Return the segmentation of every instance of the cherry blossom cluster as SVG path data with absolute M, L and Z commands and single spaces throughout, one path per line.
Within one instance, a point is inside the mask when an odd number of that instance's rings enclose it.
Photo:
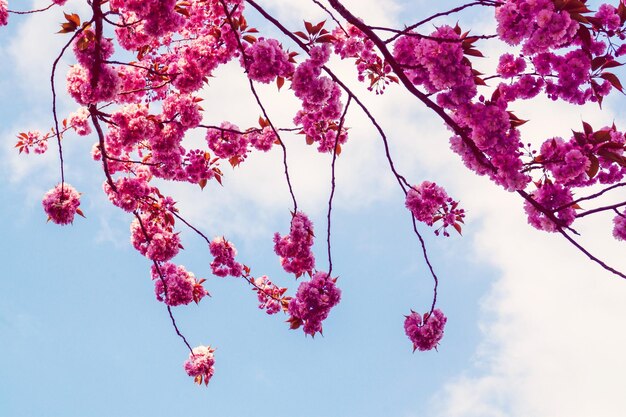
M 412 311 L 410 315 L 406 316 L 404 324 L 405 333 L 413 344 L 414 350 L 426 351 L 436 348 L 443 336 L 445 326 L 447 319 L 445 315 L 438 309 L 434 309 L 431 314 L 425 312 L 423 320 L 419 313 Z
M 215 350 L 209 346 L 198 346 L 193 349 L 188 358 L 184 363 L 184 368 L 188 375 L 194 377 L 194 381 L 199 385 L 203 383 L 207 386 L 214 373 L 214 354 Z
M 496 20 L 498 24 L 497 31 L 500 38 L 511 45 L 516 45 L 522 43 L 522 53 L 530 55 L 566 45 L 572 41 L 579 27 L 578 22 L 572 19 L 566 10 L 558 10 L 552 0 L 506 0 L 502 6 L 496 8 Z
M 135 249 L 148 258 L 154 261 L 164 262 L 168 261 L 178 254 L 181 247 L 179 234 L 174 231 L 174 219 L 171 212 L 175 210 L 173 199 L 166 197 L 158 201 L 154 201 L 150 206 L 146 207 L 146 211 L 138 215 L 131 224 L 131 242 Z
M 274 39 L 260 38 L 245 49 L 245 53 L 241 58 L 243 67 L 247 67 L 248 77 L 252 80 L 267 84 L 277 79 L 278 77 L 287 78 L 291 76 L 294 70 L 294 66 L 287 52 L 285 52 L 279 42 Z M 248 60 L 246 65 L 245 59 Z
M 313 228 L 313 224 L 303 212 L 298 212 L 293 215 L 289 234 L 281 237 L 279 233 L 275 233 L 274 238 L 274 251 L 280 258 L 281 265 L 286 272 L 295 274 L 298 277 L 305 273 L 311 273 L 315 266 L 315 259 L 311 249 L 313 244 L 314 233 Z
M 167 262 L 158 265 L 154 264 L 151 270 L 152 279 L 155 281 L 155 293 L 158 300 L 164 302 L 170 306 L 186 305 L 192 302 L 198 303 L 204 296 L 208 295 L 208 291 L 202 286 L 204 279 L 199 280 L 191 273 L 186 270 L 184 266 L 180 266 Z
M 345 30 L 342 28 L 338 27 L 332 32 L 333 39 L 334 53 L 338 55 L 343 59 L 352 58 L 357 58 L 355 63 L 358 74 L 358 80 L 362 82 L 369 81 L 368 90 L 375 90 L 377 94 L 382 93 L 388 84 L 399 81 L 392 73 L 391 66 L 382 59 L 374 50 L 375 44 L 367 36 L 354 25 L 348 24 Z
M 80 136 L 86 136 L 90 135 L 92 131 L 91 127 L 89 123 L 89 119 L 90 115 L 88 111 L 85 107 L 80 107 L 76 112 L 70 113 L 67 119 L 66 123 Z
M 460 233 L 465 214 L 463 209 L 458 208 L 458 203 L 448 196 L 446 192 L 443 188 L 432 182 L 424 181 L 420 185 L 412 187 L 407 193 L 405 204 L 416 219 L 430 226 L 441 219 L 443 225 L 434 233 L 439 234 L 439 230 L 443 229 L 444 236 L 450 236 L 445 227 L 452 226 Z
M 209 245 L 210 252 L 214 259 L 211 263 L 211 268 L 214 275 L 222 277 L 228 276 L 239 277 L 243 271 L 243 265 L 235 261 L 235 256 L 237 255 L 237 251 L 234 245 L 222 237 L 216 237 Z
M 338 85 L 326 76 L 321 76 L 322 67 L 329 59 L 331 52 L 330 46 L 326 44 L 319 46 L 315 46 L 309 51 L 310 57 L 299 65 L 295 70 L 292 80 L 291 87 L 295 94 L 302 102 L 302 109 L 295 115 L 294 124 L 301 126 L 309 144 L 317 143 L 319 152 L 333 152 L 337 146 L 346 142 L 347 136 L 345 128 L 341 127 L 341 132 L 339 120 L 341 116 L 342 106 L 340 101 L 341 91 Z
M 550 232 L 556 232 L 559 228 L 570 226 L 575 219 L 576 214 L 572 204 L 573 197 L 570 190 L 558 184 L 546 181 L 532 194 L 533 199 L 543 210 L 539 210 L 535 205 L 528 201 L 524 202 L 524 208 L 528 216 L 528 220 L 531 225 L 538 229 Z M 543 209 L 553 213 L 553 218 L 548 217 Z
M 67 183 L 62 183 L 57 185 L 51 190 L 44 195 L 42 203 L 44 210 L 48 216 L 48 219 L 57 224 L 64 225 L 72 223 L 76 214 L 82 214 L 79 208 L 80 204 L 80 193 L 78 193 L 74 187 Z
M 328 316 L 332 308 L 339 303 L 341 296 L 341 290 L 336 287 L 336 279 L 331 278 L 328 273 L 321 271 L 315 273 L 310 281 L 302 282 L 299 286 L 295 297 L 289 302 L 288 311 L 291 316 L 289 320 L 292 330 L 303 325 L 303 331 L 307 334 L 314 336 L 317 332 L 322 333 L 322 323 Z
M 8 7 L 7 0 L 0 0 L 0 26 L 4 26 L 8 24 Z
M 444 107 L 453 108 L 472 99 L 477 91 L 471 64 L 465 56 L 464 42 L 470 45 L 472 40 L 463 39 L 459 29 L 443 25 L 430 34 L 428 38 L 418 36 L 414 33 L 402 36 L 394 44 L 393 54 L 398 64 L 405 68 L 404 72 L 414 85 L 421 85 L 430 93 L 444 92 L 437 97 L 438 103 Z
M 450 140 L 452 150 L 461 156 L 466 166 L 480 175 L 488 175 L 493 181 L 507 190 L 512 191 L 524 189 L 531 180 L 530 176 L 522 171 L 523 165 L 519 130 L 513 127 L 511 121 L 511 115 L 507 110 L 507 104 L 502 98 L 494 102 L 476 103 L 469 103 L 459 107 L 454 117 L 460 126 L 470 129 L 472 141 L 469 143 L 459 136 L 453 136 Z
M 626 240 L 626 213 L 622 212 L 623 213 L 619 213 L 614 217 L 613 222 L 614 226 L 613 231 L 613 236 L 618 240 L 622 240 L 622 241 Z

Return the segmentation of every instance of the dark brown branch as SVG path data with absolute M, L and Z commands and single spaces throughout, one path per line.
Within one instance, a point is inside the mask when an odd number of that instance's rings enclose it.
M 486 0 L 481 0 L 470 3 L 451 9 L 447 11 L 434 14 L 429 17 L 409 26 L 402 31 L 393 36 L 385 41 L 386 44 L 392 42 L 400 36 L 408 33 L 416 28 L 437 18 L 450 15 L 461 11 L 467 8 L 475 6 L 485 6 L 494 7 L 503 4 L 502 2 Z
M 328 275 L 330 278 L 333 268 L 331 246 L 331 224 L 332 204 L 336 187 L 335 165 L 336 163 L 338 143 L 350 103 L 352 98 L 349 96 L 343 113 L 340 120 L 336 134 L 332 157 L 331 168 L 331 190 L 328 202 L 327 219 L 327 252 L 329 268 L 328 269 Z
M 12 14 L 19 15 L 25 15 L 37 13 L 46 11 L 53 7 L 56 4 L 52 3 L 51 4 L 47 6 L 44 8 L 33 10 L 23 11 L 7 10 L 7 12 Z

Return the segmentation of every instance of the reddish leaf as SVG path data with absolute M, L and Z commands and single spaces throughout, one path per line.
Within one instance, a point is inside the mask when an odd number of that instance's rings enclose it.
M 300 31 L 293 32 L 294 34 L 294 35 L 298 36 L 303 39 L 308 41 L 309 40 L 308 36 L 304 33 Z
M 484 57 L 484 55 L 478 50 L 473 48 L 469 48 L 464 50 L 464 54 L 477 57 Z
M 589 169 L 587 170 L 587 174 L 589 178 L 593 178 L 597 175 L 599 168 L 599 162 L 598 158 L 594 155 L 591 155 L 589 159 L 591 163 Z
M 69 22 L 73 23 L 76 27 L 80 26 L 81 20 L 80 22 L 80 17 L 76 14 L 70 14 L 64 13 L 64 15 L 68 22 Z
M 623 92 L 623 88 L 621 83 L 619 79 L 615 74 L 607 72 L 600 73 L 600 77 L 610 82 L 618 91 Z
M 242 39 L 251 44 L 254 44 L 257 40 L 257 38 L 251 35 L 244 35 Z
M 313 26 L 310 22 L 306 21 L 304 21 L 305 28 L 309 34 L 313 34 Z

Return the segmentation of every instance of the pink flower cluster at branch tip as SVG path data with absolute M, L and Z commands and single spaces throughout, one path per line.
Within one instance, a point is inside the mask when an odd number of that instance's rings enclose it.
M 152 278 L 155 282 L 155 293 L 158 300 L 164 302 L 170 306 L 186 305 L 192 302 L 198 303 L 205 296 L 209 294 L 202 285 L 205 279 L 197 280 L 193 274 L 185 269 L 184 266 L 180 266 L 167 262 L 159 265 L 160 266 L 153 265 L 151 269 L 151 274 Z
M 50 220 L 57 224 L 64 225 L 72 223 L 76 213 L 82 214 L 79 208 L 80 204 L 80 193 L 78 193 L 74 187 L 67 183 L 63 183 L 56 186 L 45 194 L 42 202 L 44 210 L 47 214 L 49 219 Z
M 626 212 L 622 212 L 617 214 L 613 219 L 613 226 L 614 224 L 613 232 L 613 236 L 618 240 L 626 241 Z
M 25 154 L 29 154 L 32 148 L 35 154 L 42 154 L 46 152 L 48 148 L 48 142 L 49 136 L 48 134 L 44 135 L 38 130 L 34 130 L 21 133 L 18 136 L 18 141 L 16 145 L 20 153 L 24 152 Z
M 419 185 L 412 187 L 407 193 L 405 205 L 409 209 L 416 219 L 430 226 L 441 219 L 443 225 L 434 232 L 439 235 L 439 230 L 443 229 L 444 236 L 450 236 L 445 227 L 452 226 L 460 233 L 465 214 L 463 209 L 458 208 L 458 203 L 448 196 L 445 190 L 441 187 L 431 182 L 425 181 Z
M 214 373 L 214 354 L 215 350 L 209 346 L 199 346 L 194 348 L 187 359 L 184 364 L 184 369 L 188 375 L 194 377 L 194 381 L 199 385 L 203 383 L 207 386 Z
M 317 332 L 322 333 L 322 323 L 328 316 L 332 308 L 339 303 L 341 297 L 341 293 L 340 289 L 336 287 L 336 279 L 331 278 L 326 272 L 320 271 L 313 275 L 311 280 L 302 282 L 298 288 L 295 298 L 291 299 L 288 306 L 288 310 L 291 315 L 289 320 L 292 329 L 297 328 L 304 324 L 303 330 L 307 334 L 314 336 Z
M 235 256 L 237 255 L 237 251 L 234 245 L 222 237 L 216 237 L 209 245 L 210 252 L 214 259 L 210 266 L 214 275 L 222 277 L 229 276 L 238 277 L 242 275 L 243 269 L 243 265 L 235 261 Z
M 286 272 L 295 274 L 298 277 L 305 273 L 311 273 L 315 265 L 315 259 L 311 249 L 313 244 L 314 232 L 312 223 L 305 214 L 301 212 L 297 212 L 292 218 L 289 234 L 281 237 L 279 233 L 275 233 L 274 238 L 274 251 L 280 258 L 281 265 Z
M 406 316 L 404 324 L 405 333 L 413 344 L 413 349 L 423 351 L 431 350 L 436 348 L 443 336 L 445 326 L 447 319 L 440 309 L 434 309 L 431 315 L 425 312 L 423 321 L 419 313 L 412 311 L 410 315 Z
M 0 26 L 4 26 L 8 24 L 8 7 L 7 0 L 0 0 Z
M 67 119 L 67 123 L 78 135 L 83 136 L 88 136 L 91 132 L 91 127 L 89 123 L 89 119 L 90 115 L 86 107 L 81 107 L 75 112 L 70 114 Z

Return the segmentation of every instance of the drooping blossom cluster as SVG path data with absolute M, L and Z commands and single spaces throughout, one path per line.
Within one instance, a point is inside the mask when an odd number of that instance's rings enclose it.
M 44 210 L 48 216 L 49 220 L 57 224 L 64 225 L 72 223 L 76 214 L 82 214 L 79 208 L 80 204 L 80 193 L 78 193 L 74 187 L 67 183 L 60 183 L 44 195 L 42 202 Z
M 431 314 L 425 312 L 423 321 L 421 315 L 413 311 L 406 318 L 404 324 L 405 333 L 413 344 L 413 350 L 426 351 L 436 348 L 443 336 L 445 326 L 447 319 L 440 309 L 434 309 Z
M 274 238 L 274 251 L 280 258 L 281 265 L 286 272 L 295 274 L 298 277 L 305 273 L 310 273 L 315 266 L 315 259 L 311 249 L 313 244 L 314 233 L 313 228 L 313 224 L 303 212 L 298 212 L 293 215 L 289 234 L 281 237 L 279 233 L 275 233 Z
M 317 332 L 322 333 L 322 323 L 328 316 L 332 308 L 339 303 L 341 296 L 341 291 L 336 285 L 336 279 L 331 278 L 328 273 L 321 271 L 315 273 L 310 281 L 302 282 L 298 288 L 296 295 L 289 303 L 288 310 L 291 317 L 289 321 L 292 329 L 298 328 L 301 324 L 305 333 L 314 336 Z
M 302 109 L 295 115 L 294 124 L 301 126 L 309 144 L 317 143 L 319 152 L 332 152 L 336 149 L 336 145 L 341 145 L 347 141 L 347 133 L 343 126 L 339 132 L 342 105 L 340 101 L 341 91 L 338 85 L 326 76 L 321 76 L 322 67 L 329 59 L 331 50 L 329 45 L 314 46 L 309 52 L 310 57 L 299 65 L 295 70 L 292 80 L 291 87 L 295 94 L 302 102 Z
M 156 298 L 170 306 L 186 305 L 192 302 L 198 303 L 204 296 L 208 295 L 208 291 L 202 285 L 204 279 L 198 280 L 192 273 L 187 271 L 184 267 L 168 262 L 157 265 L 152 264 L 151 275 L 154 281 Z
M 0 26 L 4 26 L 8 24 L 8 7 L 7 0 L 0 0 Z
M 626 213 L 618 213 L 613 219 L 613 236 L 618 240 L 622 240 L 622 241 L 626 240 Z
M 463 209 L 458 208 L 458 203 L 448 196 L 446 192 L 443 188 L 432 182 L 425 181 L 419 185 L 413 187 L 407 192 L 405 204 L 416 219 L 431 226 L 440 219 L 443 224 L 442 226 L 444 237 L 449 235 L 445 227 L 452 226 L 460 233 L 463 220 L 465 214 Z M 439 229 L 435 233 L 439 234 Z
M 268 39 L 260 38 L 245 49 L 245 55 L 241 56 L 242 64 L 247 70 L 248 75 L 250 79 L 263 83 L 269 83 L 273 81 L 278 77 L 288 77 L 294 72 L 294 66 L 290 59 L 289 55 L 283 50 L 279 42 L 274 39 Z
M 70 113 L 67 119 L 67 125 L 71 127 L 78 135 L 82 136 L 86 136 L 92 133 L 91 127 L 89 123 L 89 119 L 90 115 L 88 111 L 85 107 L 80 107 L 76 112 Z
M 214 354 L 215 350 L 209 346 L 196 346 L 192 351 L 184 364 L 184 368 L 188 375 L 194 377 L 194 381 L 199 385 L 203 383 L 207 386 L 214 373 Z
M 229 275 L 235 277 L 241 276 L 244 267 L 239 263 L 235 261 L 235 256 L 237 255 L 237 251 L 234 245 L 222 237 L 216 237 L 209 245 L 210 252 L 214 259 L 211 263 L 211 268 L 214 275 L 224 277 Z
M 279 287 L 275 284 L 266 276 L 262 276 L 254 279 L 254 289 L 257 293 L 257 297 L 259 302 L 259 309 L 264 309 L 268 315 L 275 314 L 282 310 L 284 303 L 288 302 L 289 298 L 284 296 L 288 288 Z

